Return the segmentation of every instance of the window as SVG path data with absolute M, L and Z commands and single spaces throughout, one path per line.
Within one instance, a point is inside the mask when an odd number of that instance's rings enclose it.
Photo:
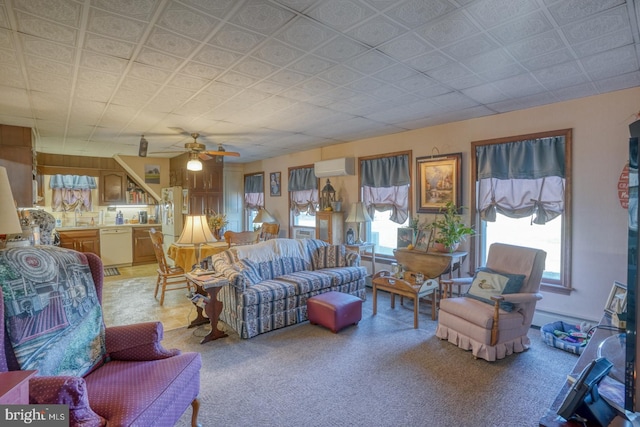
M 547 252 L 545 271 L 543 275 L 542 286 L 546 290 L 568 293 L 571 287 L 571 229 L 571 153 L 572 133 L 570 129 L 472 143 L 472 173 L 475 178 L 475 185 L 472 189 L 472 199 L 476 201 L 471 209 L 478 233 L 472 259 L 476 265 L 483 265 L 490 245 L 496 242 L 539 248 Z
M 318 184 L 318 180 L 315 175 L 313 166 L 303 166 L 295 168 L 289 168 L 289 176 L 288 187 L 291 225 L 296 226 L 315 227 L 315 211 L 319 203 Z
M 253 221 L 257 214 L 259 209 L 264 206 L 264 172 L 244 176 L 244 197 L 246 228 L 248 230 L 253 230 Z
M 410 169 L 411 159 L 411 151 L 380 156 L 364 157 L 359 158 L 361 199 L 373 221 L 367 225 L 366 237 L 362 239 L 376 244 L 376 253 L 392 256 L 397 244 L 397 228 L 408 226 L 411 209 L 410 187 L 411 177 Z

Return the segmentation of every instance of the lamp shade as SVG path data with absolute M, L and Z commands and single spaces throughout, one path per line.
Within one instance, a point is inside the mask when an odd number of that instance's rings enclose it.
M 276 219 L 264 208 L 260 208 L 257 215 L 256 216 L 253 221 L 253 223 L 263 223 L 276 222 Z
M 22 233 L 22 229 L 15 205 L 6 168 L 0 166 L 0 234 L 17 234 Z
M 180 236 L 176 243 L 183 244 L 202 244 L 216 241 L 208 225 L 206 215 L 190 215 L 186 217 L 186 221 L 184 227 Z
M 372 221 L 372 220 L 367 211 L 363 203 L 361 202 L 357 202 L 353 204 L 353 205 L 345 221 L 346 222 L 359 223 Z

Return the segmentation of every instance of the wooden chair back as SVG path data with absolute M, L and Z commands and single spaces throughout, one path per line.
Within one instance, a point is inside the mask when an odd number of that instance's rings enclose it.
M 233 245 L 245 245 L 254 244 L 259 242 L 260 236 L 260 230 L 256 231 L 249 231 L 235 232 L 228 229 L 224 234 L 225 240 L 230 248 Z
M 265 241 L 271 239 L 277 238 L 279 234 L 280 225 L 277 223 L 263 223 L 261 229 L 261 240 Z
M 153 246 L 155 255 L 159 268 L 162 273 L 166 274 L 171 270 L 166 260 L 164 249 L 163 245 L 164 237 L 162 232 L 158 231 L 157 232 L 155 228 L 151 228 L 149 231 L 150 236 Z

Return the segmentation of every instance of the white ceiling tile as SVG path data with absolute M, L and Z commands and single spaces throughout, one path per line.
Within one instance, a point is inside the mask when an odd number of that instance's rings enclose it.
M 199 10 L 204 12 L 215 17 L 221 18 L 225 17 L 228 12 L 237 4 L 237 0 L 180 0 L 180 2 Z M 104 0 L 109 1 L 111 0 Z
M 181 71 L 187 74 L 201 78 L 207 80 L 211 80 L 213 79 L 222 72 L 222 69 L 216 68 L 212 66 L 191 61 L 185 64 Z
M 524 61 L 530 58 L 545 54 L 564 48 L 565 45 L 560 35 L 555 30 L 547 32 L 508 46 L 506 48 L 516 59 Z
M 460 61 L 465 64 L 469 69 L 477 73 L 485 72 L 492 69 L 498 69 L 513 64 L 514 62 L 513 58 L 502 49 L 498 49 L 491 51 L 474 56 L 468 59 Z
M 251 58 L 247 58 L 235 65 L 232 70 L 254 77 L 261 79 L 265 78 L 279 69 L 265 62 L 255 59 Z
M 601 37 L 573 45 L 573 49 L 577 56 L 580 57 L 588 56 L 627 45 L 633 44 L 633 36 L 629 29 L 624 29 L 619 31 L 607 34 Z
M 159 83 L 164 83 L 168 79 L 171 74 L 169 71 L 164 70 L 139 63 L 133 63 L 128 73 L 129 76 L 148 81 Z
M 312 9 L 308 13 L 309 16 L 321 22 L 330 27 L 340 31 L 348 29 L 361 22 L 374 14 L 374 10 L 355 0 L 325 0 L 319 3 Z
M 595 82 L 595 84 L 599 91 L 602 93 L 640 86 L 640 72 L 635 71 L 630 73 L 620 75 L 612 77 Z
M 98 35 L 88 33 L 85 39 L 84 47 L 89 50 L 99 53 L 125 59 L 130 59 L 133 53 L 135 46 L 134 44 L 108 38 Z
M 326 70 L 334 66 L 335 64 L 334 62 L 326 60 L 316 56 L 310 55 L 306 55 L 296 62 L 289 67 L 292 69 L 310 75 L 314 75 Z
M 126 69 L 128 62 L 124 59 L 95 53 L 88 51 L 83 51 L 82 53 L 80 66 L 114 73 L 122 73 Z
M 415 28 L 438 18 L 456 9 L 449 1 L 443 0 L 432 0 L 428 1 L 416 0 L 407 0 L 389 11 L 388 15 L 409 28 Z
M 121 85 L 121 89 L 128 90 L 134 92 L 140 92 L 144 94 L 153 94 L 160 88 L 159 84 L 146 80 L 128 76 L 123 79 Z
M 239 60 L 242 56 L 236 53 L 225 50 L 212 46 L 207 45 L 201 48 L 195 56 L 194 59 L 200 62 L 217 67 L 221 67 L 225 68 L 230 66 Z
M 376 16 L 347 32 L 347 34 L 369 46 L 375 47 L 392 39 L 398 36 L 404 32 L 403 28 L 386 17 L 380 16 Z
M 496 26 L 509 20 L 514 19 L 532 12 L 538 8 L 536 3 L 529 0 L 480 0 L 467 7 L 467 11 L 484 27 L 490 28 Z
M 179 36 L 166 30 L 156 27 L 147 39 L 146 45 L 151 47 L 157 50 L 169 53 L 169 54 L 185 58 L 191 55 L 191 53 L 197 48 L 197 42 L 184 37 Z
M 502 92 L 512 97 L 519 98 L 543 92 L 546 90 L 529 74 L 522 74 L 499 81 L 493 83 Z
M 248 28 L 252 30 L 264 34 L 269 35 L 279 30 L 289 21 L 295 16 L 292 12 L 272 4 L 251 0 L 241 8 L 233 17 L 230 21 L 237 25 Z
M 343 36 L 339 36 L 317 49 L 314 53 L 331 60 L 338 61 L 346 60 L 362 53 L 369 49 L 363 45 Z
M 141 63 L 156 67 L 161 68 L 168 70 L 173 70 L 177 68 L 181 62 L 181 59 L 162 52 L 145 47 L 141 51 L 136 60 Z
M 549 6 L 549 11 L 558 24 L 562 25 L 581 19 L 585 18 L 594 14 L 608 9 L 624 3 L 624 0 L 565 0 Z
M 19 67 L 14 64 L 10 64 L 0 63 L 0 80 L 3 86 L 7 87 L 22 88 L 26 88 L 27 86 L 21 71 Z
M 473 74 L 458 79 L 447 81 L 447 86 L 457 90 L 460 90 L 480 85 L 487 83 L 487 81 L 479 76 L 474 74 Z
M 92 8 L 88 20 L 87 27 L 87 31 L 109 37 L 125 41 L 136 43 L 140 41 L 145 29 L 144 23 L 120 15 L 116 15 L 111 13 Z
M 591 39 L 597 38 L 614 31 L 624 29 L 630 30 L 626 6 L 621 6 L 606 11 L 600 14 L 591 17 L 582 21 L 569 24 L 564 27 L 562 32 L 570 44 L 579 43 Z
M 214 28 L 220 21 L 216 19 L 198 12 L 173 1 L 163 13 L 157 23 L 165 28 L 196 40 L 202 41 L 212 32 Z
M 600 80 L 605 78 L 628 73 L 638 69 L 638 58 L 635 50 L 633 46 L 626 46 L 594 55 L 589 57 L 582 58 L 580 61 L 589 75 L 596 80 Z
M 74 61 L 76 50 L 68 46 L 65 46 L 27 35 L 20 35 L 25 53 L 50 59 L 62 62 L 70 62 Z
M 299 17 L 291 23 L 286 26 L 280 33 L 275 36 L 277 39 L 301 49 L 305 51 L 311 50 L 322 44 L 331 38 L 335 36 L 334 32 L 307 18 Z
M 172 86 L 173 86 L 190 91 L 194 93 L 198 91 L 211 81 L 209 80 L 195 77 L 184 74 L 177 74 L 167 83 Z
M 413 33 L 407 33 L 379 47 L 379 50 L 398 60 L 403 61 L 416 56 L 421 55 L 433 50 L 430 46 L 422 41 Z
M 513 98 L 509 100 L 490 104 L 486 106 L 494 111 L 505 112 L 517 110 L 530 108 L 552 103 L 557 101 L 554 97 L 550 96 L 548 92 L 541 93 L 517 98 Z
M 446 15 L 445 18 L 440 19 L 435 22 L 431 22 L 416 30 L 417 35 L 418 34 L 438 48 L 451 44 L 479 33 L 479 28 L 467 17 L 463 11 L 457 11 Z
M 150 20 L 158 4 L 155 0 L 137 0 L 133 1 L 125 0 L 94 0 L 90 3 L 95 7 L 119 14 L 140 20 L 146 21 Z
M 465 67 L 458 63 L 451 63 L 451 64 L 435 69 L 430 70 L 427 74 L 436 80 L 444 82 L 450 81 L 465 77 L 471 75 L 472 73 L 469 69 Z
M 265 36 L 228 24 L 215 34 L 209 43 L 239 53 L 246 53 L 256 47 L 260 42 L 264 40 Z
M 572 54 L 568 49 L 562 49 L 542 55 L 520 61 L 522 65 L 529 70 L 535 70 L 549 67 L 569 61 L 573 60 L 575 59 Z
M 477 35 L 469 38 L 443 48 L 442 51 L 455 59 L 462 60 L 466 59 L 472 56 L 482 54 L 494 50 L 498 47 L 496 43 L 491 40 L 487 35 Z
M 246 75 L 231 71 L 229 71 L 216 78 L 217 81 L 238 87 L 242 87 L 249 86 L 253 85 L 257 80 L 256 78 L 252 77 Z
M 10 28 L 10 25 L 6 9 L 4 5 L 0 4 L 0 28 Z
M 283 43 L 272 39 L 269 39 L 261 46 L 258 49 L 253 55 L 265 61 L 278 66 L 284 66 L 291 63 L 299 57 L 304 55 L 306 53 Z
M 27 66 L 31 69 L 40 71 L 46 73 L 56 74 L 68 78 L 72 77 L 73 73 L 73 65 L 54 61 L 48 59 L 37 56 L 29 55 L 25 55 L 24 59 Z
M 464 89 L 461 92 L 468 97 L 482 104 L 488 104 L 497 102 L 502 101 L 508 99 L 507 95 L 503 93 L 492 84 L 486 84 L 482 85 Z
M 81 13 L 81 5 L 71 0 L 61 0 L 53 2 L 46 2 L 39 0 L 21 0 L 13 5 L 14 8 L 28 12 L 39 17 L 44 18 L 69 26 L 78 27 Z
M 344 85 L 354 81 L 363 76 L 359 73 L 344 66 L 337 66 L 321 73 L 317 74 L 317 77 L 338 85 Z
M 297 72 L 286 69 L 278 72 L 267 80 L 277 83 L 282 84 L 289 86 L 293 86 L 297 85 L 308 78 L 308 77 L 304 75 Z
M 394 82 L 411 77 L 416 76 L 418 73 L 403 64 L 399 63 L 384 69 L 374 74 L 372 76 L 381 80 L 393 83 Z
M 405 61 L 405 64 L 419 71 L 426 72 L 433 69 L 443 67 L 450 64 L 453 64 L 453 60 L 440 52 L 431 52 Z
M 18 12 L 17 15 L 18 30 L 23 33 L 46 39 L 71 46 L 76 46 L 77 32 L 75 28 L 57 24 L 34 16 L 29 14 Z
M 553 29 L 553 26 L 545 14 L 541 11 L 534 11 L 534 12 L 522 17 L 509 21 L 502 25 L 495 27 L 488 32 L 503 45 L 507 45 Z

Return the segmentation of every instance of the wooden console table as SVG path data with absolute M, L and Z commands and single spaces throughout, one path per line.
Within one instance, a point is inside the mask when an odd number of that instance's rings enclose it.
M 209 300 L 206 304 L 204 310 L 207 315 L 212 330 L 201 340 L 201 344 L 229 336 L 223 331 L 218 329 L 219 318 L 223 308 L 223 304 L 217 297 L 220 290 L 223 286 L 229 285 L 229 281 L 224 278 L 213 278 L 205 276 L 198 276 L 188 273 L 184 275 L 188 280 L 197 286 L 198 293 L 202 295 L 208 296 Z M 206 318 L 202 315 L 202 310 L 197 304 L 198 318 L 193 321 L 190 327 L 198 322 L 201 324 L 201 320 Z

